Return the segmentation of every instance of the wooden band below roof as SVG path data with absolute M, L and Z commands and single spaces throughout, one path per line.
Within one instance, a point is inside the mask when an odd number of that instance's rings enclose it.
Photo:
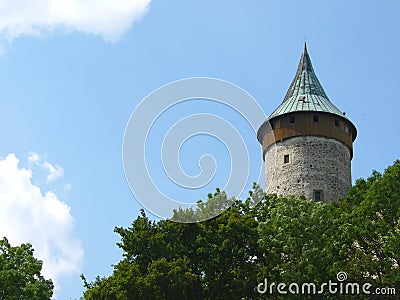
M 355 126 L 348 120 L 333 114 L 321 112 L 310 111 L 308 112 L 297 112 L 276 117 L 263 124 L 258 133 L 259 140 L 262 139 L 262 143 L 263 159 L 264 159 L 266 150 L 273 144 L 280 141 L 293 137 L 300 136 L 318 136 L 330 138 L 340 141 L 347 146 L 350 152 L 350 158 L 353 158 L 353 148 L 352 144 L 356 137 L 357 133 Z

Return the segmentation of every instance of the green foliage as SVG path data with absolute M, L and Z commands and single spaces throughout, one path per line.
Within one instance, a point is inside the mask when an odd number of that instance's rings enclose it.
M 338 229 L 338 225 L 335 219 L 331 217 L 333 213 L 331 206 L 324 203 L 309 201 L 302 198 L 288 197 L 280 197 L 277 201 L 275 206 L 270 209 L 270 214 L 266 221 L 260 224 L 259 229 L 260 238 L 259 242 L 269 263 L 270 269 L 269 279 L 276 282 L 294 282 L 298 283 L 309 282 L 320 284 L 330 279 L 335 278 L 336 274 L 331 271 L 331 267 L 338 258 L 332 246 L 332 237 Z
M 210 213 L 226 205 L 231 207 L 219 216 L 205 222 L 197 223 L 179 223 L 171 221 L 151 222 L 142 210 L 140 215 L 129 228 L 116 228 L 115 230 L 121 237 L 121 242 L 117 244 L 124 252 L 122 260 L 115 266 L 113 275 L 107 278 L 98 279 L 93 283 L 88 284 L 84 278 L 86 290 L 84 295 L 85 299 L 236 299 L 255 294 L 254 288 L 257 283 L 257 255 L 258 225 L 250 207 L 250 200 L 243 203 L 235 199 L 227 199 L 226 194 L 218 190 L 214 195 L 210 195 L 207 202 L 199 203 L 199 210 L 175 211 L 175 220 L 198 214 Z
M 384 175 L 374 172 L 372 176 L 366 180 L 358 180 L 356 184 L 352 189 L 342 206 L 348 207 L 341 219 L 342 223 L 336 239 L 340 240 L 350 246 L 346 249 L 348 251 L 346 259 L 337 265 L 349 272 L 353 278 L 361 282 L 370 282 L 376 285 L 386 286 L 395 284 L 399 285 L 400 279 L 400 167 L 400 162 L 398 159 L 393 165 L 386 169 Z
M 42 262 L 34 258 L 32 246 L 29 244 L 23 244 L 18 247 L 12 247 L 6 238 L 3 238 L 0 242 L 0 299 L 9 300 L 19 299 L 40 300 L 50 299 L 53 293 L 53 285 L 51 280 L 45 280 L 40 274 L 42 267 Z
M 115 228 L 116 232 L 122 237 L 118 245 L 123 251 L 123 258 L 114 268 L 113 274 L 107 278 L 98 278 L 91 284 L 83 277 L 86 289 L 84 299 L 251 299 L 268 298 L 272 295 L 259 295 L 254 288 L 267 277 L 269 282 L 299 283 L 311 282 L 317 285 L 336 280 L 336 275 L 340 270 L 347 273 L 349 282 L 370 282 L 375 287 L 396 287 L 400 293 L 400 160 L 383 173 L 373 172 L 371 178 L 358 180 L 345 199 L 324 203 L 310 201 L 302 197 L 266 195 L 256 184 L 247 200 L 228 199 L 225 193 L 218 190 L 204 202 L 199 202 L 197 209 L 174 211 L 174 220 L 188 221 L 222 210 L 225 211 L 217 217 L 201 223 L 180 223 L 169 221 L 151 222 L 143 211 L 129 228 Z M 329 298 L 336 299 L 339 295 L 323 294 L 321 299 Z M 279 294 L 274 294 L 273 298 L 280 299 Z M 300 295 L 291 295 L 295 299 L 299 299 Z M 309 299 L 304 294 L 301 299 Z

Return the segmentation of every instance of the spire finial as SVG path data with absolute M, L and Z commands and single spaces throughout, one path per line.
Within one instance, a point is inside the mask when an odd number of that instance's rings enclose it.
M 329 99 L 322 87 L 319 81 L 314 72 L 312 65 L 311 60 L 307 51 L 307 46 L 305 41 L 304 43 L 304 48 L 297 70 L 296 74 L 284 98 L 283 102 L 292 99 L 297 102 L 297 96 L 302 96 L 307 94 L 311 95 L 316 95 L 325 98 L 328 102 Z

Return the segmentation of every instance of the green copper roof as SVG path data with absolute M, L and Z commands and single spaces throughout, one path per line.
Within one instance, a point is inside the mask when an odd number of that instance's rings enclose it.
M 270 119 L 280 115 L 301 111 L 312 111 L 332 113 L 340 116 L 346 118 L 344 114 L 334 105 L 330 101 L 318 79 L 314 72 L 310 58 L 307 49 L 305 42 L 304 48 L 299 65 L 298 66 L 296 74 L 283 101 L 279 107 L 272 113 L 268 119 Z

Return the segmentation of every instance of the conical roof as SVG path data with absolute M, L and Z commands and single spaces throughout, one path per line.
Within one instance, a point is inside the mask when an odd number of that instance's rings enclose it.
M 268 120 L 278 116 L 290 113 L 302 111 L 311 111 L 331 113 L 347 119 L 343 113 L 334 105 L 330 101 L 318 79 L 314 72 L 310 58 L 307 49 L 306 43 L 305 42 L 303 52 L 297 70 L 296 74 L 285 96 L 283 101 L 275 111 L 269 116 Z

